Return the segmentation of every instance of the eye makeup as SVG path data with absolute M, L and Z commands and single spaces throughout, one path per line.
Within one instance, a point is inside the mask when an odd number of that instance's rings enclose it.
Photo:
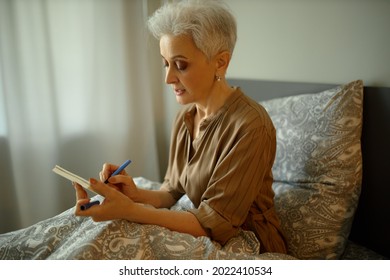
M 187 69 L 188 65 L 189 64 L 185 61 L 183 61 L 177 60 L 179 61 L 175 61 L 176 68 L 180 71 L 183 71 Z
M 180 71 L 184 71 L 186 70 L 188 66 L 188 62 L 184 61 L 175 61 L 174 64 L 176 69 Z M 163 60 L 163 67 L 165 68 L 169 67 L 169 63 L 165 60 Z
M 175 68 L 179 71 L 183 71 L 187 69 L 189 64 L 186 60 L 182 59 L 181 60 L 182 56 L 177 56 L 172 59 L 172 62 Z M 164 68 L 169 67 L 170 63 L 163 57 L 162 56 L 163 62 L 163 66 L 166 67 Z

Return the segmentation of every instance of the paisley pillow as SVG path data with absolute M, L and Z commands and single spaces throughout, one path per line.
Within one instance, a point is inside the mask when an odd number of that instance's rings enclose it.
M 281 220 L 283 229 L 287 239 L 289 254 L 300 259 L 338 259 L 345 249 L 360 194 L 362 177 L 361 133 L 362 127 L 363 95 L 363 83 L 360 79 L 345 85 L 315 94 L 305 94 L 270 100 L 261 102 L 268 112 L 275 125 L 277 133 L 277 149 L 275 162 L 273 167 L 275 199 L 275 206 Z

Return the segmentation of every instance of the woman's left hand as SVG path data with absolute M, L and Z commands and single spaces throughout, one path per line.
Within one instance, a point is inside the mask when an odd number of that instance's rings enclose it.
M 102 221 L 120 219 L 128 218 L 128 213 L 131 213 L 136 205 L 129 197 L 114 188 L 110 187 L 102 182 L 92 178 L 90 180 L 90 186 L 92 190 L 100 194 L 105 197 L 102 204 L 93 206 L 85 210 L 81 210 L 81 206 L 89 202 L 90 200 L 86 191 L 79 185 L 75 184 L 77 202 L 76 203 L 75 215 L 80 216 L 90 216 L 95 222 Z

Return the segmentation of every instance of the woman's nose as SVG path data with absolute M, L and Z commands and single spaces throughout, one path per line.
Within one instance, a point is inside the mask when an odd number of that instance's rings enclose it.
M 172 67 L 168 66 L 167 68 L 166 66 L 166 70 L 165 83 L 168 84 L 172 84 L 177 82 L 178 80 L 175 72 L 173 68 L 172 70 Z

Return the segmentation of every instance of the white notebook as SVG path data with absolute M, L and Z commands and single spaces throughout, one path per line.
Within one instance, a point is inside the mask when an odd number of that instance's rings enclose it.
M 90 184 L 89 181 L 67 170 L 57 165 L 53 168 L 53 170 L 54 172 L 63 177 L 73 182 L 75 182 L 77 183 L 86 189 L 93 192 L 97 194 L 97 193 L 90 188 Z

